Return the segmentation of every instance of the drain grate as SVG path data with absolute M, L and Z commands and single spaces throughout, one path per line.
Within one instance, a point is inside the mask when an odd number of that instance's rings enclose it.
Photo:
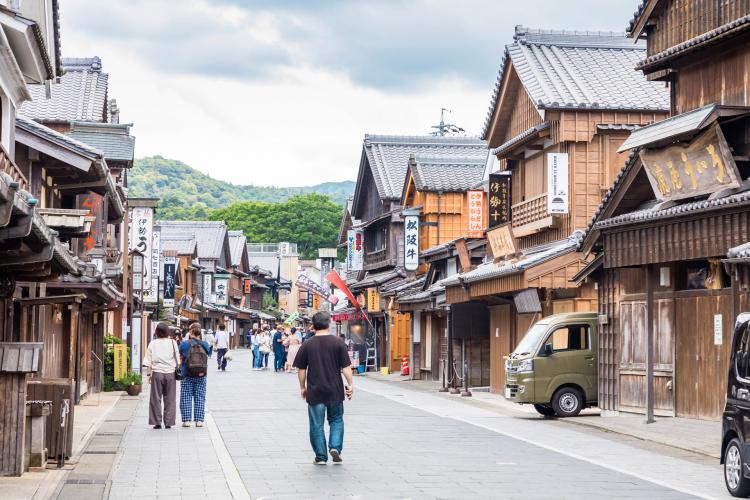
M 115 450 L 92 450 L 90 451 L 85 451 L 84 454 L 97 454 L 101 455 L 108 454 L 115 454 L 118 452 Z
M 106 484 L 106 480 L 102 480 L 78 479 L 69 479 L 65 481 L 65 484 L 86 485 L 99 485 Z
M 123 435 L 123 433 L 119 432 L 98 432 L 94 435 L 99 436 L 119 436 Z

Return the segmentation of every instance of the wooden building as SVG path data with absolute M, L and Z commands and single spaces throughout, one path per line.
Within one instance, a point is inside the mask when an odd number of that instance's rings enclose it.
M 605 198 L 584 243 L 584 251 L 598 254 L 597 265 L 590 268 L 591 278 L 599 282 L 600 344 L 599 404 L 605 411 L 630 411 L 711 419 L 719 418 L 723 409 L 732 327 L 736 313 L 747 308 L 747 291 L 737 274 L 735 292 L 721 262 L 732 248 L 748 241 L 749 234 L 747 178 L 750 174 L 750 120 L 747 81 L 750 46 L 745 18 L 749 12 L 745 2 L 721 2 L 709 5 L 698 1 L 643 1 L 628 30 L 633 38 L 646 37 L 648 52 L 636 66 L 651 80 L 668 84 L 671 91 L 672 118 L 634 131 L 619 150 L 630 156 Z
M 668 108 L 668 92 L 661 83 L 648 81 L 632 67 L 646 54 L 642 43 L 635 44 L 622 34 L 534 30 L 518 26 L 515 31 L 514 42 L 507 47 L 483 133 L 504 177 L 491 180 L 488 190 L 509 180 L 510 189 L 505 188 L 499 203 L 510 208 L 499 221 L 491 221 L 487 234 L 494 260 L 447 281 L 446 298 L 456 312 L 461 304 L 473 304 L 478 312 L 484 307 L 489 317 L 489 328 L 480 334 L 490 341 L 490 386 L 493 393 L 504 390 L 504 356 L 510 353 L 530 325 L 541 317 L 554 313 L 596 310 L 596 292 L 590 283 L 578 284 L 570 280 L 588 264 L 585 256 L 576 250 L 584 230 L 600 203 L 603 192 L 620 170 L 625 157 L 618 149 L 632 129 L 665 118 Z
M 428 157 L 455 158 L 483 161 L 486 157 L 486 144 L 479 139 L 464 137 L 427 137 L 368 135 L 364 138 L 357 182 L 354 197 L 342 223 L 341 235 L 345 234 L 344 224 L 362 231 L 364 246 L 364 260 L 362 269 L 350 276 L 349 285 L 354 293 L 364 292 L 379 293 L 382 286 L 392 281 L 408 277 L 404 267 L 402 200 L 410 156 L 422 155 Z M 367 340 L 368 347 L 376 347 L 379 357 L 377 365 L 388 367 L 392 370 L 401 370 L 402 355 L 409 353 L 411 325 L 411 315 L 399 312 L 396 301 L 392 300 L 386 303 L 380 300 L 370 315 L 376 331 L 370 333 Z

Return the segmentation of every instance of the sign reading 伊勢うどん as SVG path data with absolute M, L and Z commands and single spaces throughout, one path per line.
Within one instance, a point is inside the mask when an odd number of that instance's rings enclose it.
M 484 236 L 483 217 L 483 201 L 484 191 L 471 190 L 467 191 L 468 209 L 468 237 L 473 238 L 481 238 Z

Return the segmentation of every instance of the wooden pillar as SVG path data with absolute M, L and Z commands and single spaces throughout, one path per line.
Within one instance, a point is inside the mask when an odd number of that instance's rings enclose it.
M 652 266 L 647 265 L 643 267 L 645 273 L 646 295 L 646 317 L 647 339 L 646 374 L 646 423 L 654 423 L 654 373 L 653 369 L 654 349 L 654 290 Z

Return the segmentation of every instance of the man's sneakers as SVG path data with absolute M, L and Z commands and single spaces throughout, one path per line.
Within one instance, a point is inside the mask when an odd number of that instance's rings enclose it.
M 334 464 L 340 464 L 344 461 L 341 457 L 340 451 L 336 449 L 331 449 L 330 452 Z
M 196 421 L 195 425 L 197 426 L 195 427 L 203 427 L 203 421 Z
M 318 458 L 315 458 L 313 463 L 314 465 L 318 465 L 325 466 L 327 462 L 325 461 L 327 460 L 322 460 Z
M 186 421 L 182 423 L 182 427 L 186 427 L 187 428 L 191 427 L 191 422 L 187 421 Z

